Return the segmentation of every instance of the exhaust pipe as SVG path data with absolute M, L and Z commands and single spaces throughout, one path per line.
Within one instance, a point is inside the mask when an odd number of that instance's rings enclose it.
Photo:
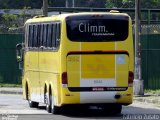
M 117 93 L 114 97 L 116 98 L 114 99 L 120 99 L 122 95 L 118 94 Z

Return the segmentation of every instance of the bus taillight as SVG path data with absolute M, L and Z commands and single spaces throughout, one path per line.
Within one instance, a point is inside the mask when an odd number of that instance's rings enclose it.
M 67 76 L 67 72 L 63 72 L 62 75 L 62 83 L 63 85 L 67 85 L 68 83 Z
M 128 81 L 128 85 L 131 86 L 133 86 L 134 74 L 133 72 L 129 71 Z

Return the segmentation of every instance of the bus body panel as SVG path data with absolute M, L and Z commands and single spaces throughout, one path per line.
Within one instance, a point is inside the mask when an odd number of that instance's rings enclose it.
M 24 74 L 22 83 L 23 85 L 23 95 L 26 100 L 26 83 L 28 82 L 31 94 L 30 100 L 44 103 L 45 85 L 46 85 L 48 93 L 50 86 L 52 91 L 52 96 L 55 106 L 62 106 L 66 104 L 90 104 L 109 103 L 128 104 L 132 104 L 133 92 L 133 87 L 128 84 L 129 71 L 133 72 L 133 65 L 134 61 L 133 56 L 133 47 L 132 28 L 131 19 L 129 18 L 128 36 L 125 40 L 121 41 L 85 42 L 72 41 L 67 37 L 66 22 L 66 18 L 72 16 L 72 14 L 68 15 L 60 15 L 56 17 L 42 18 L 37 18 L 32 20 L 28 20 L 26 24 L 36 23 L 50 23 L 56 21 L 60 21 L 61 25 L 61 32 L 60 45 L 58 49 L 54 50 L 43 50 L 39 48 L 36 52 L 31 50 L 25 52 L 24 59 Z M 62 74 L 67 72 L 67 84 L 64 85 L 62 82 Z M 114 16 L 122 15 L 127 16 L 129 15 L 119 13 L 115 13 Z M 122 95 L 119 99 L 114 98 L 117 95 Z M 90 13 L 80 13 L 83 15 L 90 15 Z M 78 12 L 75 16 L 79 16 Z M 102 13 L 106 15 L 109 13 Z M 110 12 L 109 15 L 113 15 Z M 95 13 L 91 13 L 94 15 Z
M 97 87 L 119 87 L 127 87 L 128 85 L 128 57 L 129 59 L 128 55 L 122 54 L 117 55 L 115 54 L 107 54 L 99 55 L 97 54 L 93 55 L 87 54 L 89 55 L 68 55 L 67 59 L 67 63 L 68 83 L 68 87 Z
M 37 94 L 39 89 L 38 90 L 39 81 L 38 83 L 39 78 L 39 74 L 38 70 L 39 72 L 38 63 L 38 52 L 31 52 L 27 51 L 25 54 L 25 63 L 24 67 L 25 65 L 24 78 L 23 77 L 24 81 L 23 83 L 26 88 L 26 83 L 28 84 L 30 88 L 29 95 L 30 99 L 32 99 L 34 101 L 38 100 L 39 102 L 40 98 Z M 27 81 L 28 79 L 29 83 Z
M 134 64 L 133 53 L 133 45 L 132 30 L 132 26 L 131 19 L 129 19 L 129 23 L 128 34 L 129 34 L 126 40 L 122 41 L 102 42 L 71 42 L 68 38 L 64 36 L 67 36 L 65 32 L 63 38 L 63 39 L 67 39 L 66 41 L 62 41 L 63 43 L 61 44 L 68 46 L 72 46 L 67 48 L 63 47 L 62 48 L 63 50 L 62 59 L 66 59 L 66 55 L 67 57 L 67 61 L 61 64 L 66 64 L 66 67 L 64 67 L 64 70 L 67 71 L 68 83 L 68 88 L 62 88 L 62 105 L 65 104 L 75 104 L 84 103 L 82 104 L 91 103 L 111 103 L 126 104 L 130 104 L 132 103 L 133 91 L 133 87 L 128 84 L 129 71 L 133 72 L 134 71 L 133 62 Z M 104 84 L 111 85 L 111 87 L 121 87 L 126 89 L 127 90 L 117 91 L 82 91 L 71 91 L 69 87 L 96 87 L 101 89 L 102 86 L 104 87 L 105 85 L 94 85 L 94 82 L 95 78 L 98 78 L 95 82 L 100 82 L 103 80 Z M 97 52 L 99 53 L 104 52 L 114 52 L 116 53 L 109 56 L 107 53 L 105 54 L 89 55 L 90 51 L 92 53 Z M 110 69 L 111 74 L 104 74 L 106 70 L 104 69 L 106 68 Z M 120 99 L 115 99 L 115 95 L 121 95 Z M 117 50 L 119 52 L 125 52 L 122 54 L 116 54 Z M 101 74 L 96 71 L 94 70 L 98 69 Z M 83 55 L 81 54 L 83 51 L 84 53 Z M 109 62 L 111 64 L 106 64 Z M 99 80 L 99 78 L 102 79 L 99 81 Z M 64 24 L 64 28 L 66 27 Z M 115 79 L 112 78 L 117 78 Z
M 116 91 L 112 90 L 108 91 L 103 90 L 103 89 L 107 89 L 107 87 L 113 88 L 117 87 L 121 87 L 127 89 L 128 89 L 128 81 L 129 61 L 129 56 L 126 54 L 116 54 L 116 50 L 114 51 L 110 51 L 114 49 L 110 49 L 103 52 L 103 46 L 107 47 L 107 44 L 103 44 L 105 45 L 100 45 L 102 51 L 99 51 L 99 53 L 96 53 L 96 50 L 94 51 L 91 49 L 87 51 L 84 51 L 84 53 L 73 52 L 73 55 L 72 52 L 67 56 L 67 66 L 68 88 L 70 93 L 71 91 L 73 95 L 75 91 L 76 92 L 80 92 L 81 93 L 77 95 L 79 100 L 79 103 L 115 103 L 118 101 L 113 97 L 116 97 L 114 96 L 120 92 L 121 91 Z M 98 52 L 98 44 L 96 47 Z M 87 48 L 90 48 L 89 43 Z
M 44 101 L 44 91 L 45 81 L 48 85 L 47 87 L 49 92 L 49 87 L 53 86 L 52 87 L 53 89 L 52 93 L 53 91 L 53 96 L 57 97 L 59 97 L 57 96 L 61 94 L 58 94 L 59 88 L 58 90 L 59 85 L 58 87 L 60 80 L 59 81 L 60 71 L 60 60 L 59 53 L 57 52 L 53 52 L 41 51 L 43 52 L 39 52 L 39 79 L 40 83 L 39 88 L 40 90 L 38 94 L 42 95 L 41 96 L 41 101 Z

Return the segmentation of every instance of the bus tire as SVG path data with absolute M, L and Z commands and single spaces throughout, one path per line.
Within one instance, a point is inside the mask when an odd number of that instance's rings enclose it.
M 60 114 L 61 112 L 61 108 L 57 106 L 53 105 L 52 110 L 51 108 L 52 114 Z
M 34 102 L 30 100 L 28 100 L 29 106 L 31 108 L 38 108 L 39 103 L 38 102 Z
M 61 112 L 60 107 L 56 106 L 53 106 L 52 109 L 52 114 L 60 114 Z
M 48 113 L 51 113 L 51 104 L 50 106 L 51 100 L 49 99 L 51 99 L 49 95 L 46 93 L 45 96 L 46 102 L 45 100 L 46 105 L 46 109 Z
M 27 86 L 26 90 L 27 94 L 26 92 L 27 96 L 28 102 L 30 108 L 38 108 L 39 103 L 37 102 L 31 101 L 30 98 L 30 92 L 28 86 Z
M 51 100 L 51 113 L 54 114 L 60 114 L 61 112 L 61 107 L 59 107 L 54 105 L 54 101 L 52 96 L 50 96 Z

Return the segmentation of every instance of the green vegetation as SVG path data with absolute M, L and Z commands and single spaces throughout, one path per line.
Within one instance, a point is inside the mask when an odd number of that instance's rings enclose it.
M 16 32 L 23 32 L 23 28 L 21 27 L 25 24 L 24 23 L 28 18 L 27 14 L 25 13 L 31 8 L 29 7 L 23 7 L 23 8 L 20 13 L 19 15 L 15 14 L 11 14 L 9 9 L 4 10 L 5 13 L 1 15 L 0 16 L 0 33 Z M 30 17 L 35 16 L 34 14 L 30 14 Z
M 33 8 L 41 9 L 43 4 L 43 0 L 0 0 L 0 8 L 3 9 L 22 9 L 26 6 L 28 7 L 29 5 L 32 9 Z M 104 9 L 106 0 L 75 0 L 75 7 L 98 7 L 102 8 L 103 7 Z M 51 7 L 65 7 L 65 1 L 67 0 L 48 0 L 50 8 Z M 68 0 L 69 4 L 70 7 L 72 3 L 72 0 Z
M 147 93 L 158 94 L 160 94 L 160 89 L 155 90 L 147 89 L 143 92 Z
M 135 0 L 75 0 L 75 7 L 89 7 L 110 8 L 134 8 L 135 4 L 134 5 Z M 3 9 L 23 9 L 25 6 L 33 8 L 41 9 L 43 4 L 43 0 L 0 0 L 0 8 Z M 142 4 L 141 3 L 142 8 L 148 8 L 153 9 L 151 8 L 158 9 L 160 8 L 160 0 L 141 0 Z M 51 7 L 65 7 L 65 1 L 67 0 L 48 0 L 50 8 Z M 68 0 L 69 4 L 69 6 L 72 6 L 72 0 Z
M 134 8 L 135 6 L 135 0 L 106 0 L 106 6 L 105 4 L 106 8 Z M 141 6 L 142 8 L 146 8 L 147 10 L 147 8 L 152 9 L 160 9 L 160 0 L 141 0 Z
M 43 0 L 0 0 L 0 8 L 3 9 L 23 9 L 23 7 L 28 6 L 32 7 L 33 8 L 39 8 L 39 10 L 42 6 Z
M 16 15 L 10 14 L 6 13 L 8 14 L 3 14 L 2 17 L 4 21 L 4 24 L 8 27 L 17 27 L 18 25 L 18 23 L 14 22 L 16 23 L 12 23 L 13 20 L 13 22 L 17 20 L 18 16 Z
M 0 83 L 0 87 L 21 87 L 21 85 L 19 84 L 10 84 Z
M 75 0 L 75 7 L 89 7 L 110 8 L 134 8 L 135 4 L 134 5 L 135 0 Z M 25 6 L 33 8 L 41 9 L 43 4 L 43 0 L 0 0 L 0 8 L 3 9 L 23 9 Z M 158 9 L 160 8 L 160 0 L 141 0 L 142 4 L 141 3 L 142 8 L 148 8 L 153 9 L 151 8 Z M 50 8 L 51 7 L 65 7 L 65 1 L 67 0 L 48 0 Z M 68 0 L 69 4 L 69 6 L 72 6 L 72 0 Z

